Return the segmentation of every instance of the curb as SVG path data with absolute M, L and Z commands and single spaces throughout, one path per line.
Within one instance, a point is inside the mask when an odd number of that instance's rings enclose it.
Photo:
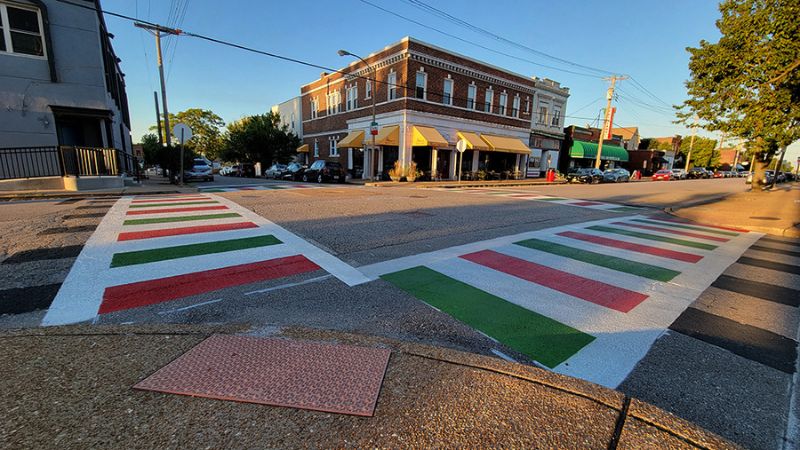
M 471 182 L 463 182 L 459 184 L 444 183 L 419 184 L 404 182 L 372 182 L 364 183 L 364 186 L 377 187 L 408 187 L 420 189 L 437 188 L 443 188 L 447 189 L 454 188 L 477 187 L 508 187 L 531 186 L 556 185 L 566 184 L 565 180 L 560 182 L 531 182 L 493 183 L 481 182 L 477 183 Z
M 183 191 L 175 190 L 165 190 L 161 191 L 135 192 L 95 192 L 97 193 L 75 191 L 74 193 L 67 192 L 51 193 L 39 193 L 41 194 L 30 193 L 14 195 L 0 195 L 0 201 L 26 200 L 31 199 L 45 199 L 52 198 L 56 199 L 63 198 L 84 198 L 107 197 L 117 197 L 125 195 L 156 195 L 180 193 Z
M 771 235 L 795 238 L 800 238 L 800 223 L 796 223 L 792 226 L 787 228 L 770 227 L 736 224 L 735 224 L 706 221 L 709 225 L 724 226 L 742 228 L 750 231 L 759 232 Z M 675 217 L 691 221 L 695 220 L 677 214 L 671 207 L 663 209 L 665 213 Z

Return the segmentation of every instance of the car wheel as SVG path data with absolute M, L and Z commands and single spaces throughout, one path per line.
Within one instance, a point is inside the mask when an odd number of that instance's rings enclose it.
M 308 176 L 304 174 L 302 177 L 302 181 L 304 182 L 308 182 Z
M 320 173 L 317 178 L 317 182 L 321 184 L 322 182 L 323 184 L 323 177 Z

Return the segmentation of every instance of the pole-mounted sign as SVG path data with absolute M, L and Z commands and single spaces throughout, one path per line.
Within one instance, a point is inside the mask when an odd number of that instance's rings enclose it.
M 192 138 L 193 134 L 191 129 L 188 125 L 181 123 L 177 123 L 173 128 L 172 133 L 178 140 L 181 145 L 180 154 L 180 185 L 184 184 L 184 151 L 185 143 Z

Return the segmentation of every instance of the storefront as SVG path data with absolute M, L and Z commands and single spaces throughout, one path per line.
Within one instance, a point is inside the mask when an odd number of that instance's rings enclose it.
M 598 144 L 594 143 L 575 140 L 572 145 L 569 152 L 570 161 L 569 162 L 569 168 L 590 167 L 594 167 L 598 151 Z M 600 157 L 602 170 L 618 167 L 622 163 L 626 163 L 630 160 L 628 153 L 624 148 L 613 145 L 604 144 L 602 148 Z
M 304 144 L 296 149 L 297 155 L 296 160 L 298 163 L 306 165 L 309 164 L 308 158 L 309 152 L 309 144 Z

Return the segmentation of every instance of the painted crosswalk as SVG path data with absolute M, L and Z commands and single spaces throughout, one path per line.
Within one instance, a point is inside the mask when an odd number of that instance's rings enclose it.
M 624 205 L 592 200 L 592 201 L 545 195 L 530 191 L 509 189 L 487 188 L 441 188 L 440 191 L 492 196 L 512 199 L 545 202 L 555 204 L 621 213 L 634 213 L 645 214 L 650 211 L 646 208 Z
M 635 215 L 547 229 L 484 241 L 378 263 L 360 268 L 370 279 L 382 279 L 495 339 L 506 346 L 555 371 L 615 388 L 646 354 L 652 344 L 697 297 L 761 235 L 706 225 L 677 222 L 665 217 Z
M 322 187 L 320 185 L 293 183 L 271 183 L 269 184 L 260 184 L 232 185 L 220 186 L 214 185 L 198 186 L 198 191 L 202 193 L 218 193 L 244 191 L 265 191 L 282 190 L 305 189 L 310 189 Z
M 42 325 L 58 325 L 93 320 L 99 315 L 157 304 L 230 287 L 282 278 L 322 270 L 351 286 L 369 281 L 361 272 L 279 226 L 231 201 L 212 194 L 176 194 L 168 196 L 122 197 L 109 211 L 84 247 L 44 318 Z

